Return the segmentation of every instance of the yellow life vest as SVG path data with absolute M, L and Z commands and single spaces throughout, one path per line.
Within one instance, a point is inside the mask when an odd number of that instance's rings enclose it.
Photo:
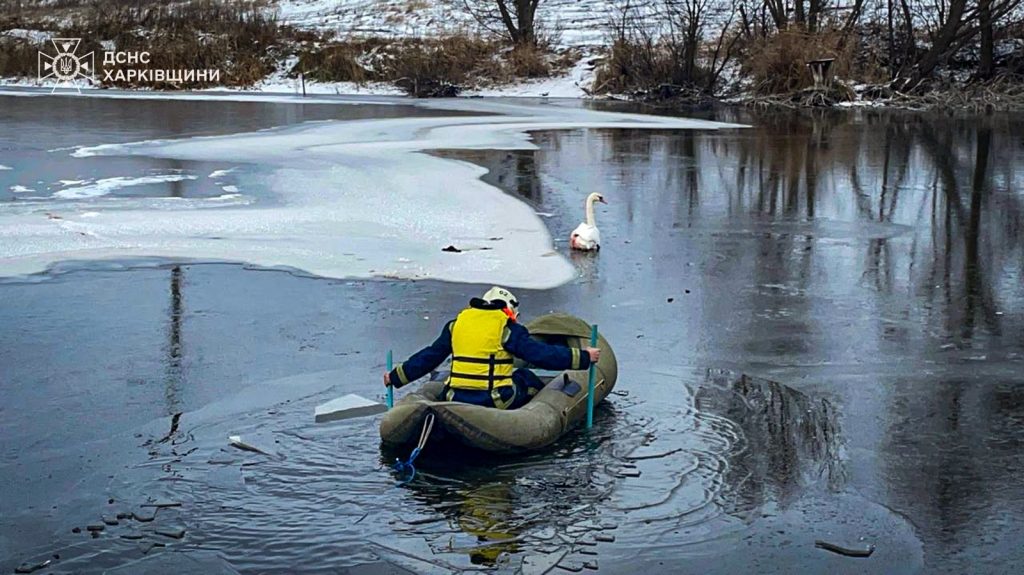
M 451 389 L 478 390 L 491 390 L 495 388 L 513 385 L 512 376 L 514 370 L 513 356 L 503 348 L 502 343 L 505 328 L 509 317 L 501 310 L 485 310 L 470 307 L 462 311 L 451 326 L 452 364 L 451 374 L 448 384 Z

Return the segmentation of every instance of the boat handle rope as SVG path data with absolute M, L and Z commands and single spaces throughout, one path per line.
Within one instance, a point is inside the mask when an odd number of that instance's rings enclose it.
M 424 447 L 431 432 L 434 422 L 434 413 L 429 413 L 425 418 L 419 441 L 417 445 L 412 451 L 407 461 L 403 462 L 397 457 L 394 466 L 394 470 L 400 474 L 408 474 L 407 478 L 400 480 L 396 486 L 400 486 L 410 482 L 416 477 L 416 470 L 414 466 L 414 461 Z

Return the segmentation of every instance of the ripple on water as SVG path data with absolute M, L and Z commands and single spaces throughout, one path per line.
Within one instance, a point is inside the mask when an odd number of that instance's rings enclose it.
M 197 419 L 186 412 L 173 436 L 143 439 L 147 460 L 126 468 L 110 485 L 119 500 L 138 504 L 158 498 L 183 503 L 181 509 L 161 510 L 151 524 L 111 527 L 103 536 L 109 539 L 61 564 L 63 569 L 92 566 L 101 554 L 108 564 L 134 560 L 141 551 L 119 539 L 122 530 L 139 529 L 150 539 L 150 531 L 174 523 L 187 529 L 183 541 L 161 541 L 179 549 L 198 548 L 219 550 L 241 572 L 335 572 L 340 568 L 383 561 L 421 572 L 517 566 L 523 556 L 566 552 L 565 562 L 586 562 L 597 552 L 613 561 L 644 550 L 656 550 L 668 560 L 725 549 L 745 525 L 736 487 L 760 471 L 745 458 L 751 442 L 746 435 L 765 422 L 750 424 L 751 413 L 790 413 L 755 408 L 767 394 L 778 399 L 779 390 L 754 386 L 762 395 L 738 392 L 734 381 L 702 387 L 671 412 L 653 414 L 648 406 L 617 396 L 599 412 L 592 433 L 573 433 L 546 451 L 515 457 L 460 453 L 441 444 L 428 444 L 418 463 L 417 479 L 399 488 L 389 463 L 404 454 L 380 450 L 376 417 L 319 426 L 311 422 L 312 407 L 322 396 L 288 401 L 250 415 Z M 239 450 L 227 445 L 227 435 L 238 435 L 267 454 Z M 797 400 L 792 409 L 807 407 Z

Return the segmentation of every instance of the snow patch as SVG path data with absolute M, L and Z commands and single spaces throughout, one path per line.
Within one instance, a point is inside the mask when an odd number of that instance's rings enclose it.
M 24 39 L 37 44 L 48 42 L 53 35 L 51 32 L 36 30 L 15 28 L 0 32 L 0 36 Z
M 474 96 L 495 97 L 507 96 L 516 97 L 584 98 L 588 96 L 596 75 L 596 68 L 600 58 L 592 55 L 580 59 L 570 71 L 564 76 L 525 81 L 516 84 L 466 91 L 466 95 Z
M 238 190 L 239 191 L 237 187 L 233 185 L 226 185 L 228 186 L 223 186 L 222 189 L 223 190 L 232 194 L 237 194 Z
M 232 168 L 224 170 L 216 170 L 208 175 L 209 178 L 214 179 L 222 178 L 226 176 L 231 172 L 235 171 L 235 168 Z

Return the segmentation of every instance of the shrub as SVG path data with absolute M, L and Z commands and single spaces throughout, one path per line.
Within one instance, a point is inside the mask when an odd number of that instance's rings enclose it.
M 509 71 L 513 76 L 521 78 L 532 78 L 549 77 L 552 67 L 548 64 L 546 51 L 537 45 L 519 45 L 507 53 L 507 62 Z
M 741 68 L 755 81 L 755 91 L 764 95 L 790 93 L 813 86 L 813 78 L 806 64 L 815 59 L 835 58 L 831 71 L 834 77 L 849 77 L 854 56 L 853 41 L 844 46 L 840 45 L 841 34 L 837 31 L 829 30 L 811 34 L 796 27 L 747 45 Z
M 26 39 L 7 37 L 0 37 L 0 77 L 23 76 L 36 77 L 38 64 L 37 57 L 40 46 Z

